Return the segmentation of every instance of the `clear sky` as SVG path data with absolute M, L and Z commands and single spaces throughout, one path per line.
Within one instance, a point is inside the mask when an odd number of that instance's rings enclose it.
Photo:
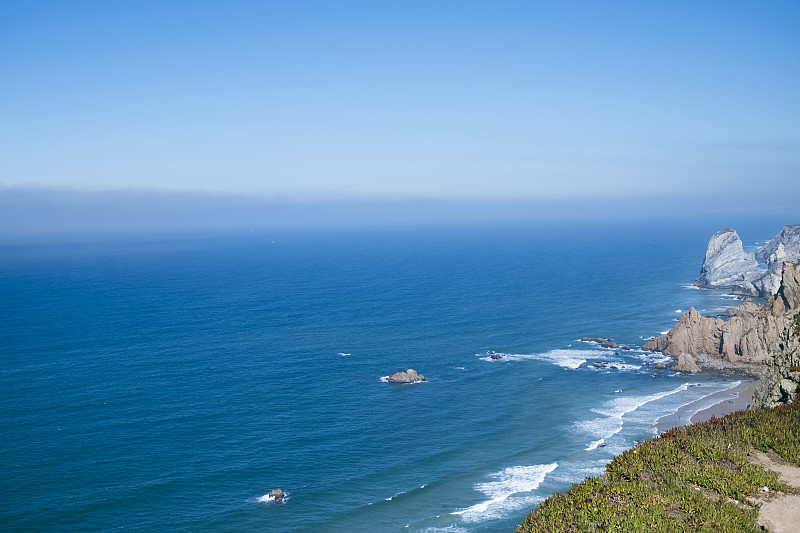
M 68 1 L 4 0 L 0 12 L 0 185 L 79 189 L 159 188 L 297 198 L 340 198 L 539 199 L 581 197 L 649 199 L 724 191 L 750 202 L 777 191 L 784 202 L 800 199 L 800 1 L 488 1 L 484 2 L 380 1 Z

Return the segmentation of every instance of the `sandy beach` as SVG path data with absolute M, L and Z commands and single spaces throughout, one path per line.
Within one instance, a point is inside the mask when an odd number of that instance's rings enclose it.
M 707 421 L 713 416 L 718 418 L 736 411 L 746 409 L 752 400 L 757 381 L 742 379 L 740 384 L 733 388 L 712 395 L 681 407 L 675 414 L 663 417 L 657 422 L 659 433 L 666 431 L 674 427 Z
M 719 396 L 721 400 L 712 406 L 699 411 L 691 417 L 691 423 L 703 422 L 709 420 L 712 416 L 718 418 L 736 411 L 746 409 L 752 401 L 757 383 L 757 381 L 743 381 L 740 385 L 729 391 L 722 392 L 712 396 L 712 398 Z M 731 398 L 732 393 L 737 395 Z

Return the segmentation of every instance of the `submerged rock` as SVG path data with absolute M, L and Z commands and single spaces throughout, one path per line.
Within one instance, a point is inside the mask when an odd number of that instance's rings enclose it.
M 401 384 L 414 383 L 419 382 L 426 381 L 426 379 L 422 374 L 418 374 L 414 369 L 409 369 L 404 372 L 398 372 L 388 377 L 387 380 L 390 383 L 396 383 Z

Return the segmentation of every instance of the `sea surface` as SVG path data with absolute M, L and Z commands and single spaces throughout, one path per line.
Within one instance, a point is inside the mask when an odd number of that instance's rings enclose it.
M 721 226 L 639 221 L 588 225 L 445 226 L 433 228 L 325 228 L 260 230 L 162 238 L 127 238 L 0 247 L 0 526 L 4 531 L 457 532 L 512 531 L 541 500 L 590 475 L 598 475 L 613 456 L 657 434 L 657 421 L 685 405 L 736 386 L 738 378 L 707 374 L 688 376 L 654 368 L 664 357 L 640 350 L 649 337 L 667 331 L 691 305 L 708 314 L 739 304 L 731 294 L 690 287 L 700 270 L 708 239 Z M 409 367 L 427 376 L 426 383 L 393 386 L 382 378 Z M 773 237 L 782 226 L 765 224 L 740 232 L 749 246 Z M 605 336 L 632 350 L 612 349 L 579 338 Z M 276 487 L 288 496 L 280 505 L 267 496 Z M 504 356 L 493 361 L 489 349 Z

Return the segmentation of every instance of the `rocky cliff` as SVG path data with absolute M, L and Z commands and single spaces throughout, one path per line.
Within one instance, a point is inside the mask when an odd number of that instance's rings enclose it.
M 783 228 L 781 232 L 771 240 L 764 246 L 755 252 L 756 259 L 767 260 L 771 255 L 776 253 L 779 247 L 783 247 L 789 261 L 796 262 L 800 261 L 800 225 L 788 225 Z
M 745 252 L 740 237 L 733 229 L 726 228 L 711 236 L 699 278 L 695 281 L 695 285 L 706 288 L 722 288 L 729 289 L 734 293 L 767 298 L 775 293 L 779 288 L 783 262 L 800 262 L 800 225 L 788 225 L 768 243 L 754 253 Z M 766 268 L 760 268 L 757 260 L 764 261 Z
M 693 308 L 679 319 L 679 323 L 663 336 L 657 336 L 644 345 L 645 350 L 657 351 L 674 356 L 676 360 L 673 370 L 696 372 L 704 368 L 719 370 L 746 372 L 758 376 L 766 363 L 772 359 L 774 347 L 788 319 L 800 309 L 800 264 L 785 262 L 781 271 L 781 281 L 776 293 L 762 306 L 746 299 L 738 309 L 731 309 L 727 314 L 730 319 L 704 317 Z
M 744 252 L 742 241 L 734 229 L 726 228 L 715 233 L 710 239 L 700 275 L 694 284 L 701 287 L 736 287 L 740 285 L 750 284 L 764 274 L 759 270 L 757 262 L 753 253 Z
M 782 403 L 793 403 L 800 391 L 800 312 L 788 320 L 776 344 L 773 357 L 768 361 L 756 388 L 752 405 L 756 407 L 773 407 Z

